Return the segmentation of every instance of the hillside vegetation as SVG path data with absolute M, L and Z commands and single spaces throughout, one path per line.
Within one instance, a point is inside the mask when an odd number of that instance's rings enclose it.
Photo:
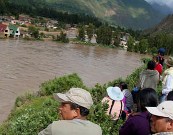
M 163 17 L 163 15 L 157 12 L 144 0 L 92 0 L 70 0 L 72 1 L 66 0 L 14 0 L 9 0 L 10 2 L 23 7 L 31 7 L 34 9 L 42 7 L 45 7 L 53 9 L 57 11 L 61 11 L 69 13 L 73 13 L 89 15 L 97 17 L 113 25 L 119 25 L 125 27 L 137 29 L 142 29 L 150 27 L 158 23 Z

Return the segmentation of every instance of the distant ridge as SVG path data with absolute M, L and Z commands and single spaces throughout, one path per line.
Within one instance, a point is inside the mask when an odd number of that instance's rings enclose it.
M 160 33 L 171 34 L 173 34 L 173 14 L 171 15 L 169 15 L 160 22 L 159 24 L 152 28 L 145 30 L 144 30 L 143 34 L 146 35 L 156 35 Z
M 112 25 L 117 25 L 122 26 L 127 28 L 140 29 L 145 29 L 151 27 L 160 22 L 160 21 L 164 16 L 163 14 L 159 13 L 149 4 L 144 0 L 8 0 L 12 3 L 14 3 L 23 6 L 23 5 L 27 6 L 31 6 L 34 8 L 45 6 L 48 8 L 51 8 L 60 11 L 71 13 L 86 14 L 94 16 L 99 18 L 107 22 Z

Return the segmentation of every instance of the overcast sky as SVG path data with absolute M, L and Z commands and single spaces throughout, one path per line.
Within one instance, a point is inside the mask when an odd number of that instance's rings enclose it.
M 166 5 L 173 10 L 173 0 L 145 0 L 148 2 L 155 2 L 161 5 L 164 5 L 162 4 Z

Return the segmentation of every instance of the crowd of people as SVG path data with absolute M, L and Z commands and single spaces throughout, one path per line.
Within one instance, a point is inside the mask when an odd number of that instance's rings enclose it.
M 111 86 L 106 89 L 106 96 L 102 100 L 102 104 L 108 104 L 108 108 L 106 114 L 110 116 L 112 120 L 115 124 L 120 118 L 124 121 L 123 125 L 119 128 L 119 135 L 152 135 L 150 134 L 159 135 L 173 135 L 173 57 L 169 57 L 164 63 L 164 56 L 163 50 L 158 50 L 158 56 L 154 56 L 152 60 L 147 63 L 147 68 L 139 74 L 139 79 L 134 90 L 130 91 L 126 82 L 121 82 L 117 85 Z M 61 103 L 58 111 L 61 116 L 61 120 L 55 121 L 46 128 L 39 132 L 38 135 L 102 135 L 102 130 L 100 126 L 86 119 L 86 118 L 89 113 L 89 108 L 93 105 L 93 101 L 91 96 L 89 92 L 81 88 L 72 88 L 65 93 L 55 93 L 54 98 Z M 160 80 L 162 83 L 162 90 L 160 97 L 157 92 L 157 87 Z M 163 72 L 163 64 L 167 65 L 167 69 Z

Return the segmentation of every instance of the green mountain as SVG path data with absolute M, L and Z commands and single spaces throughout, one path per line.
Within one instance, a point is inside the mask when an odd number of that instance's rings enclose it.
M 154 10 L 151 5 L 150 5 L 144 0 L 9 0 L 10 2 L 23 6 L 31 6 L 34 8 L 45 6 L 48 8 L 54 9 L 58 11 L 61 11 L 71 13 L 84 14 L 94 16 L 110 24 L 115 25 L 119 25 L 125 27 L 137 29 L 141 29 L 148 28 L 155 25 L 156 24 L 163 18 L 163 15 L 157 11 Z

